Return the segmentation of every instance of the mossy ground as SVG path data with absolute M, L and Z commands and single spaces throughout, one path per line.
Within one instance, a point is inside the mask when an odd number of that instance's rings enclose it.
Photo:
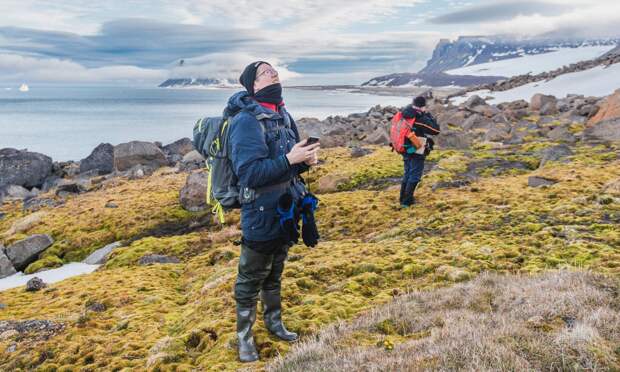
M 567 163 L 553 162 L 541 169 L 483 177 L 466 187 L 431 190 L 432 183 L 458 176 L 470 162 L 484 158 L 531 159 L 541 145 L 529 145 L 500 150 L 478 148 L 467 151 L 435 151 L 429 160 L 438 165 L 428 174 L 417 191 L 418 203 L 409 209 L 398 209 L 398 189 L 369 190 L 362 187 L 372 181 L 401 174 L 402 168 L 400 157 L 384 148 L 376 148 L 372 154 L 351 160 L 346 149 L 324 150 L 325 163 L 307 176 L 312 186 L 320 176 L 337 173 L 346 175 L 351 180 L 339 192 L 319 195 L 321 202 L 317 217 L 323 242 L 313 250 L 300 245 L 292 247 L 283 277 L 283 297 L 287 327 L 306 336 L 339 319 L 348 319 L 413 289 L 429 289 L 474 277 L 481 272 L 537 272 L 552 268 L 578 267 L 620 277 L 620 199 L 601 192 L 604 184 L 620 177 L 620 164 L 617 147 L 579 146 Z M 15 370 L 141 370 L 217 370 L 243 367 L 236 361 L 233 287 L 237 264 L 238 214 L 229 214 L 232 228 L 207 227 L 179 235 L 147 236 L 149 232 L 171 222 L 180 226 L 205 217 L 183 211 L 178 204 L 178 191 L 182 186 L 186 175 L 165 172 L 143 180 L 125 182 L 70 199 L 61 207 L 48 209 L 42 221 L 26 231 L 52 233 L 57 242 L 43 258 L 55 256 L 65 261 L 83 257 L 92 250 L 115 240 L 136 238 L 130 245 L 116 250 L 107 265 L 94 273 L 63 281 L 33 295 L 20 288 L 0 292 L 0 303 L 7 305 L 0 312 L 0 320 L 49 319 L 66 323 L 65 331 L 47 341 L 36 341 L 24 336 L 0 341 L 0 369 Z M 270 336 L 259 320 L 256 327 L 256 339 L 263 361 L 252 366 L 261 369 L 264 362 L 289 349 L 289 345 Z M 174 254 L 183 260 L 180 264 L 137 266 L 136 261 L 146 253 Z M 0 222 L 0 231 L 5 231 L 22 215 L 18 205 L 6 207 L 7 218 Z M 550 187 L 534 188 L 526 186 L 530 175 L 539 175 L 559 181 Z M 94 301 L 106 304 L 106 311 L 98 313 L 86 310 L 86 305 Z M 111 198 L 120 208 L 103 208 Z M 16 351 L 8 353 L 6 347 L 16 342 Z

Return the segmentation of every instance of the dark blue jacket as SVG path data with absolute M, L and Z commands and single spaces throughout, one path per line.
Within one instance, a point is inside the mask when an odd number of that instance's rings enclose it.
M 266 241 L 281 238 L 278 214 L 276 210 L 279 197 L 288 191 L 298 198 L 302 198 L 303 188 L 297 176 L 309 168 L 304 164 L 290 165 L 285 156 L 300 139 L 297 128 L 292 118 L 282 105 L 278 113 L 262 106 L 245 92 L 238 92 L 231 97 L 224 112 L 224 117 L 235 116 L 230 122 L 229 136 L 230 144 L 230 156 L 235 173 L 239 180 L 240 193 L 246 188 L 257 190 L 257 197 L 253 202 L 242 203 L 241 212 L 241 225 L 244 239 L 252 241 Z M 259 192 L 261 188 L 284 184 L 284 186 L 265 192 Z

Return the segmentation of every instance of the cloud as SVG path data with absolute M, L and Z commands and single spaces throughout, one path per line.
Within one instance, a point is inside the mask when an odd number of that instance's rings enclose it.
M 29 82 L 87 83 L 100 82 L 104 83 L 115 82 L 131 83 L 135 84 L 146 83 L 152 84 L 161 81 L 167 77 L 167 70 L 145 69 L 134 66 L 109 66 L 94 68 L 87 68 L 75 62 L 51 58 L 43 59 L 12 54 L 0 54 L 0 69 L 3 75 L 3 81 L 16 83 Z
M 503 2 L 495 2 L 491 4 L 478 5 L 440 15 L 431 19 L 429 22 L 439 24 L 462 24 L 508 20 L 520 15 L 524 16 L 537 14 L 540 15 L 552 15 L 561 13 L 574 8 L 568 5 L 558 4 L 554 4 L 543 1 L 505 1 Z
M 528 36 L 573 37 L 585 38 L 608 37 L 616 37 L 620 36 L 617 25 L 620 24 L 620 5 L 617 1 L 607 0 L 601 0 L 594 2 L 582 0 L 547 0 L 518 2 L 510 0 L 508 1 L 496 2 L 466 6 L 459 10 L 438 16 L 430 20 L 430 23 L 438 25 L 449 25 L 453 27 L 460 25 L 468 26 L 461 29 L 463 34 L 472 35 L 485 35 L 508 34 Z

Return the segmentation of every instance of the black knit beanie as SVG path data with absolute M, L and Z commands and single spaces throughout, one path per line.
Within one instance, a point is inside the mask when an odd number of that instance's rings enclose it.
M 246 66 L 244 70 L 240 76 L 239 81 L 242 86 L 244 86 L 248 93 L 252 96 L 255 94 L 254 89 L 254 82 L 256 78 L 256 72 L 258 68 L 261 64 L 267 64 L 271 66 L 269 63 L 262 61 L 256 61 Z
M 417 96 L 413 101 L 413 105 L 416 107 L 422 107 L 426 106 L 426 98 L 422 96 Z

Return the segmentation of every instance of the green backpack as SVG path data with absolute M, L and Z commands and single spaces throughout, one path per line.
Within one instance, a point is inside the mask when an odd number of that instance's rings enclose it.
M 212 208 L 212 212 L 217 215 L 218 219 L 221 223 L 225 223 L 224 212 L 228 210 L 240 208 L 238 181 L 233 169 L 232 162 L 229 157 L 229 124 L 233 117 L 224 120 L 222 117 L 200 118 L 193 128 L 193 144 L 196 150 L 204 156 L 206 160 L 206 167 L 208 172 L 206 201 Z

